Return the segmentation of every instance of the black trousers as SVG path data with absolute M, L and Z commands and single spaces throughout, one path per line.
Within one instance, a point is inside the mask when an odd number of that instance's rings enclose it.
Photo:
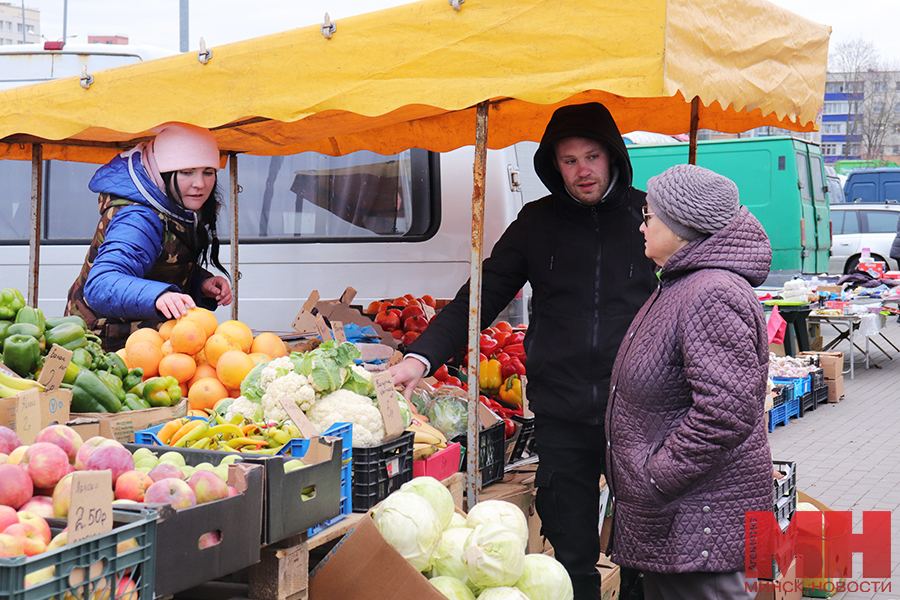
M 535 480 L 537 490 L 536 507 L 542 523 L 541 533 L 552 543 L 556 558 L 567 570 L 572 580 L 575 600 L 600 600 L 601 579 L 596 567 L 600 555 L 599 524 L 599 478 L 605 467 L 606 438 L 604 425 L 589 425 L 554 419 L 538 415 L 535 419 L 535 449 L 540 458 Z

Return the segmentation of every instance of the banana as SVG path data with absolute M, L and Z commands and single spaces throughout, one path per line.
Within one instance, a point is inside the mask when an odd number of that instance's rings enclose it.
M 29 389 L 36 388 L 40 391 L 44 391 L 44 386 L 36 381 L 13 376 L 0 371 L 0 384 L 9 388 L 20 391 Z
M 414 460 L 423 460 L 434 454 L 438 451 L 437 447 L 431 444 L 425 443 L 414 443 L 414 455 L 413 453 Z
M 0 398 L 12 398 L 19 394 L 23 390 L 15 389 L 11 388 L 5 385 L 0 384 Z
M 435 446 L 442 444 L 441 439 L 427 432 L 421 431 L 415 431 L 414 443 L 419 444 L 426 444 L 430 445 Z
M 412 424 L 405 429 L 415 432 L 415 442 L 431 443 L 442 447 L 446 446 L 447 440 L 442 432 L 430 424 L 422 422 L 415 418 Z

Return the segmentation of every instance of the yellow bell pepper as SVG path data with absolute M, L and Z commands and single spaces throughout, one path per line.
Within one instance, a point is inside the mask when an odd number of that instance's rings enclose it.
M 522 396 L 521 381 L 518 375 L 509 376 L 500 388 L 499 393 L 500 399 L 509 404 L 520 406 L 522 405 Z
M 479 365 L 479 387 L 482 392 L 491 395 L 496 394 L 500 389 L 503 381 L 501 375 L 501 365 L 499 361 L 495 359 L 491 359 L 486 361 L 481 361 Z

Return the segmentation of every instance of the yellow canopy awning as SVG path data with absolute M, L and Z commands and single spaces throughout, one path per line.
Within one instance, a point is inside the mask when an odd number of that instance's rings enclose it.
M 59 141 L 44 145 L 44 158 L 103 163 L 117 152 L 151 136 L 150 128 L 168 121 L 181 121 L 214 129 L 221 150 L 266 155 L 313 151 L 339 156 L 363 149 L 389 155 L 414 146 L 442 152 L 474 143 L 475 105 L 491 100 L 488 147 L 501 148 L 523 140 L 539 140 L 551 113 L 560 105 L 599 100 L 609 108 L 622 131 L 645 130 L 674 134 L 689 131 L 691 97 L 700 97 L 699 127 L 734 133 L 766 124 L 802 132 L 816 129 L 823 99 L 830 28 L 804 19 L 765 0 L 635 0 L 613 3 L 590 0 L 466 0 L 458 12 L 445 0 L 423 1 L 341 20 L 331 40 L 316 25 L 213 48 L 211 60 L 202 65 L 194 52 L 94 73 L 94 84 L 84 90 L 75 77 L 0 92 L 0 158 L 31 159 L 30 141 Z

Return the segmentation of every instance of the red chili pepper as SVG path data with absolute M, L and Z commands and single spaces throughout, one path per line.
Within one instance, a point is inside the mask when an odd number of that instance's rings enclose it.
M 434 374 L 435 379 L 440 381 L 444 381 L 450 376 L 449 373 L 448 368 L 446 364 L 440 366 Z

